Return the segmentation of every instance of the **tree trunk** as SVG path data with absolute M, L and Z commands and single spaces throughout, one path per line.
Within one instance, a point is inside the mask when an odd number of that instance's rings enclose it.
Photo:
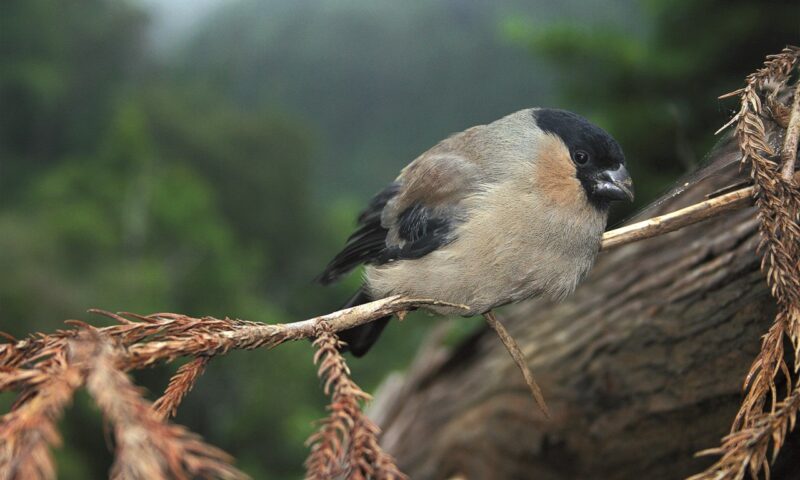
M 401 468 L 414 479 L 464 478 L 469 479 L 678 479 L 699 471 L 712 462 L 712 457 L 694 458 L 695 452 L 716 446 L 728 431 L 741 399 L 743 380 L 776 311 L 759 268 L 757 220 L 752 207 L 663 236 L 602 253 L 590 277 L 569 300 L 559 304 L 537 299 L 501 310 L 500 318 L 523 348 L 554 416 L 544 419 L 511 359 L 493 332 L 486 327 L 452 349 L 430 340 L 403 379 L 391 381 L 378 393 L 373 412 L 383 429 L 383 445 L 396 457 Z M 732 182 L 738 161 L 722 176 L 712 176 L 694 184 L 683 194 L 646 213 L 648 217 L 703 200 L 707 194 Z M 773 478 L 800 478 L 800 469 L 786 460 L 774 470 Z M 730 162 L 738 153 L 731 139 L 714 153 L 715 162 Z

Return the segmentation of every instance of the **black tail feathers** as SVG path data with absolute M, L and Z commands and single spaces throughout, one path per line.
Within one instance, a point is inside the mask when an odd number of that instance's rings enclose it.
M 378 319 L 372 322 L 339 332 L 338 337 L 348 344 L 344 351 L 350 351 L 356 357 L 361 357 L 366 354 L 377 340 L 387 324 L 391 316 L 387 316 Z M 353 297 L 341 308 L 348 308 L 370 302 L 372 299 L 360 288 Z

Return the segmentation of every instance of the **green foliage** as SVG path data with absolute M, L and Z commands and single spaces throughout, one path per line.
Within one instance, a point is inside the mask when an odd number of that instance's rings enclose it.
M 645 30 L 636 36 L 612 26 L 592 26 L 567 23 L 543 26 L 512 19 L 505 24 L 506 34 L 515 41 L 527 44 L 536 55 L 546 58 L 561 71 L 561 95 L 563 106 L 585 112 L 607 127 L 623 146 L 632 165 L 631 169 L 637 184 L 637 200 L 640 205 L 652 200 L 678 175 L 696 166 L 715 141 L 711 133 L 727 121 L 728 114 L 716 97 L 740 87 L 745 76 L 761 63 L 765 54 L 779 52 L 786 43 L 795 43 L 800 33 L 800 4 L 792 0 L 761 2 L 742 0 L 669 1 L 665 0 L 648 0 L 639 2 L 643 10 Z
M 160 69 L 143 56 L 145 16 L 129 3 L 106 0 L 70 2 L 35 0 L 5 3 L 0 20 L 1 44 L 18 46 L 0 57 L 0 239 L 0 328 L 15 335 L 54 330 L 64 318 L 88 319 L 85 310 L 91 307 L 142 312 L 165 311 L 286 321 L 285 300 L 309 279 L 291 268 L 327 236 L 310 234 L 316 221 L 311 217 L 309 176 L 310 132 L 285 115 L 260 108 L 245 112 L 209 91 L 185 82 L 178 85 L 163 75 L 146 75 Z M 188 425 L 247 460 L 260 478 L 293 478 L 302 463 L 303 437 L 311 428 L 310 420 L 322 413 L 309 344 L 267 356 L 255 352 L 249 359 L 237 357 L 214 364 L 201 384 L 196 404 L 189 404 Z M 65 445 L 58 455 L 61 478 L 101 478 L 109 466 L 99 416 L 89 402 L 81 396 L 64 420 Z M 164 388 L 170 369 L 161 367 L 140 378 L 156 393 Z M 259 444 L 268 438 L 287 438 L 285 446 L 264 457 Z M 283 393 L 308 399 L 305 410 L 293 412 Z M 290 387 L 274 393 L 275 378 Z M 306 310 L 329 309 L 309 301 Z M 279 362 L 264 370 L 269 359 Z
M 79 152 L 91 147 L 108 121 L 112 105 L 111 99 L 126 81 L 130 69 L 142 57 L 141 42 L 146 16 L 126 2 L 87 0 L 60 2 L 49 0 L 10 0 L 3 3 L 0 18 L 0 105 L 3 113 L 0 118 L 0 199 L 4 201 L 17 194 L 30 177 L 52 163 L 61 161 L 64 155 Z

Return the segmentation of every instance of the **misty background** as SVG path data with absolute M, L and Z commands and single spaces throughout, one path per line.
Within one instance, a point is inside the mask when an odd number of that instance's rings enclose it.
M 16 336 L 58 329 L 67 318 L 104 322 L 85 313 L 88 308 L 145 313 L 164 311 L 278 322 L 298 320 L 337 309 L 358 286 L 358 274 L 330 289 L 311 282 L 348 236 L 360 207 L 420 153 L 452 133 L 531 106 L 562 107 L 581 113 L 610 131 L 624 147 L 637 187 L 638 207 L 653 199 L 680 175 L 697 165 L 715 140 L 712 133 L 729 119 L 736 101 L 718 102 L 717 95 L 736 89 L 765 56 L 800 38 L 800 8 L 795 1 L 650 0 L 566 1 L 415 0 L 3 0 L 0 13 L 0 329 Z M 237 352 L 216 359 L 182 406 L 176 419 L 237 458 L 237 465 L 256 479 L 300 478 L 306 439 L 324 413 L 325 399 L 316 378 L 310 343 L 300 342 L 269 351 Z M 60 479 L 105 478 L 111 460 L 97 409 L 82 395 L 63 420 L 65 443 L 58 453 Z M 389 373 L 403 370 L 431 324 L 445 320 L 414 314 L 401 324 L 394 322 L 369 357 L 351 362 L 356 382 L 372 392 Z M 137 379 L 156 399 L 177 364 L 137 373 Z M 480 321 L 452 320 L 449 342 L 482 326 Z

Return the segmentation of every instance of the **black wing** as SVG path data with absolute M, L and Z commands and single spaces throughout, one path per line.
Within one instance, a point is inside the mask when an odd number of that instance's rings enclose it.
M 387 241 L 389 230 L 382 223 L 382 213 L 388 202 L 398 194 L 401 186 L 395 182 L 373 198 L 367 208 L 358 218 L 358 228 L 348 239 L 344 247 L 326 267 L 316 280 L 324 285 L 332 283 L 361 264 L 383 264 L 398 260 L 419 258 L 452 241 L 452 227 L 457 217 L 448 214 L 446 210 L 430 208 L 418 203 L 409 206 L 398 215 L 395 223 L 397 230 L 398 244 L 389 245 Z
M 317 281 L 324 285 L 330 284 L 359 265 L 375 261 L 387 249 L 386 240 L 388 229 L 382 226 L 381 221 L 382 212 L 387 203 L 399 193 L 400 183 L 394 183 L 373 197 L 368 206 L 360 215 L 357 223 L 359 228 L 350 236 L 341 252 L 336 255 L 317 278 Z
M 437 210 L 417 203 L 408 207 L 397 216 L 397 229 L 399 244 L 388 246 L 377 259 L 375 263 L 388 263 L 396 260 L 420 258 L 453 240 L 452 227 L 457 220 L 455 216 L 445 211 Z
M 366 209 L 358 218 L 358 228 L 348 239 L 343 249 L 327 266 L 317 280 L 323 284 L 331 283 L 361 264 L 383 264 L 398 260 L 419 258 L 454 240 L 453 226 L 463 220 L 463 208 L 459 202 L 475 190 L 478 167 L 460 156 L 446 152 L 422 156 L 406 167 L 396 181 L 373 198 Z

